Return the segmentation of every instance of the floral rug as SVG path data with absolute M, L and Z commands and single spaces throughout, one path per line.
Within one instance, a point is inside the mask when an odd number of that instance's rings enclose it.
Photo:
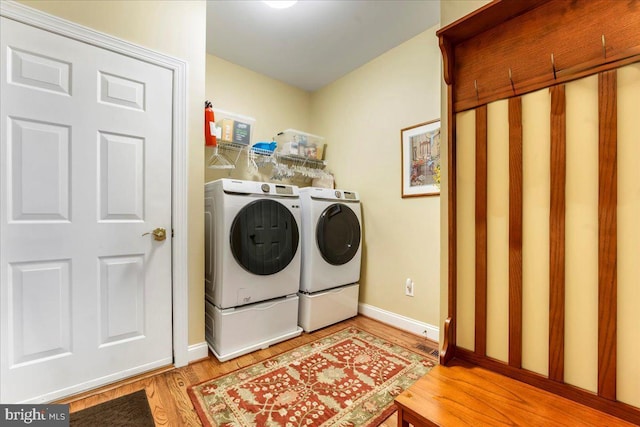
M 389 416 L 395 409 L 393 401 L 396 396 L 428 372 L 434 366 L 434 362 L 426 357 L 355 328 L 347 328 L 337 333 L 221 377 L 190 387 L 188 391 L 203 425 L 208 426 L 228 427 L 253 426 L 263 427 L 324 426 L 375 426 Z

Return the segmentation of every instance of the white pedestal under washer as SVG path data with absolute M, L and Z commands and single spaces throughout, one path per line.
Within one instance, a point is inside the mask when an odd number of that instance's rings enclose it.
M 358 306 L 358 296 L 362 249 L 361 210 L 359 195 L 355 192 L 314 187 L 300 188 L 302 227 L 302 261 L 300 287 L 300 300 L 299 325 L 308 332 L 337 322 L 356 315 Z
M 206 333 L 207 342 L 216 356 L 221 360 L 226 360 L 292 337 L 300 334 L 302 330 L 295 321 L 298 308 L 297 292 L 299 288 L 301 255 L 300 214 L 299 190 L 297 186 L 227 179 L 222 179 L 205 184 L 205 295 L 210 313 L 218 313 L 207 318 Z M 237 340 L 221 339 L 222 335 L 227 336 L 237 335 Z M 246 331 L 259 329 L 265 332 L 258 334 L 251 334 Z

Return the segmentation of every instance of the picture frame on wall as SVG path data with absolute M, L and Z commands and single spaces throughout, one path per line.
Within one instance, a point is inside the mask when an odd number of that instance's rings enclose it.
M 402 181 L 401 192 L 402 198 L 426 196 L 440 196 L 440 118 L 401 129 L 401 169 Z

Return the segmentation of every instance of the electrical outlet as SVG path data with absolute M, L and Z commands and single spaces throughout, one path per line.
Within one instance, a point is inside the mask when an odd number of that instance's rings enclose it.
M 408 278 L 407 277 L 405 284 L 405 295 L 413 297 L 414 295 L 414 283 L 412 279 Z

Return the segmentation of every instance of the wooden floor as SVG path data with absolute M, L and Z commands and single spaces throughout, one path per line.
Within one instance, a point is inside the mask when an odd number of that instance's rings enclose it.
M 57 402 L 70 404 L 70 412 L 75 412 L 142 389 L 146 392 L 156 426 L 197 426 L 201 425 L 198 417 L 187 394 L 187 387 L 250 365 L 338 331 L 348 326 L 353 326 L 424 355 L 437 359 L 428 353 L 430 349 L 437 349 L 437 344 L 423 337 L 402 331 L 366 317 L 359 316 L 311 333 L 304 333 L 300 336 L 272 346 L 226 362 L 219 362 L 210 352 L 208 358 L 178 369 L 170 367 L 132 378 Z M 397 418 L 395 413 L 387 419 L 380 425 L 388 427 L 396 426 Z

